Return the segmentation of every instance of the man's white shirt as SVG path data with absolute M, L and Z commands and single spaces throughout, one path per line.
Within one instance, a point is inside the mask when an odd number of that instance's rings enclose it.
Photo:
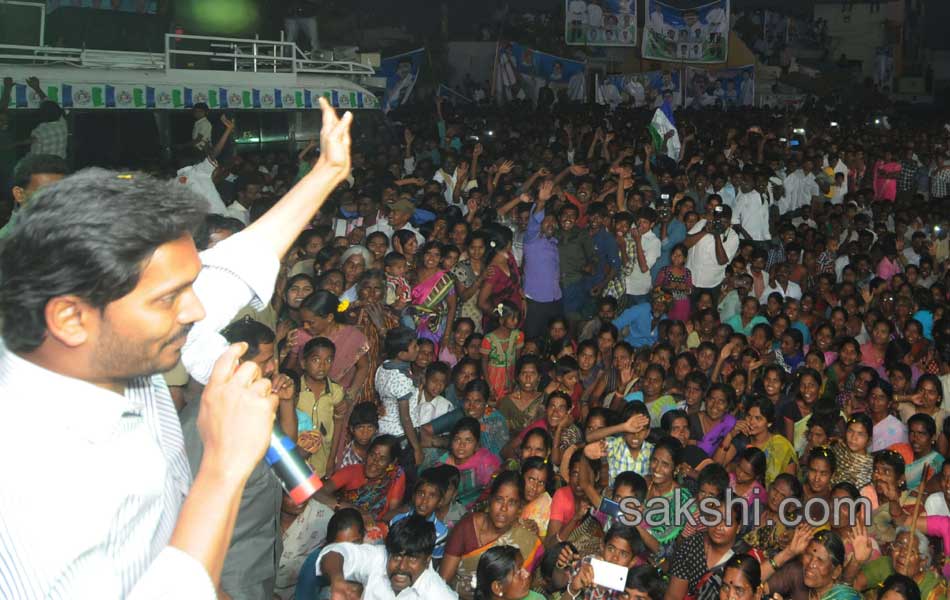
M 214 184 L 212 177 L 215 167 L 209 158 L 197 164 L 184 167 L 177 172 L 179 183 L 189 188 L 207 201 L 210 213 L 229 216 L 227 208 Z
M 343 576 L 345 580 L 363 584 L 362 600 L 457 600 L 458 596 L 445 582 L 432 567 L 431 563 L 416 580 L 412 586 L 404 589 L 397 595 L 393 591 L 386 567 L 387 561 L 387 553 L 384 546 L 363 544 L 337 543 L 326 546 L 319 556 L 316 567 L 317 575 L 321 574 L 320 563 L 327 553 L 334 552 L 340 554 L 343 559 Z

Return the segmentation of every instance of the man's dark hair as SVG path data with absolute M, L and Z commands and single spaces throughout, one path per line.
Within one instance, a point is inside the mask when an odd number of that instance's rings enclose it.
M 363 425 L 373 425 L 378 427 L 379 413 L 376 404 L 372 402 L 360 402 L 355 405 L 348 420 L 348 425 L 351 429 Z
M 262 344 L 271 344 L 275 342 L 275 333 L 267 326 L 247 316 L 228 325 L 221 333 L 229 344 L 244 342 L 249 346 L 242 358 L 250 361 L 258 355 Z
M 413 556 L 426 557 L 431 555 L 435 547 L 436 539 L 436 534 L 434 525 L 424 517 L 415 513 L 393 524 L 386 538 L 385 546 L 389 556 Z
M 47 333 L 45 307 L 52 298 L 65 295 L 76 295 L 100 310 L 131 292 L 137 285 L 146 261 L 158 247 L 193 233 L 204 218 L 203 200 L 186 188 L 174 182 L 162 181 L 140 173 L 126 174 L 100 169 L 86 169 L 40 190 L 31 201 L 0 254 L 0 313 L 3 317 L 3 339 L 13 352 L 31 352 L 39 347 Z
M 242 231 L 245 227 L 243 223 L 238 219 L 217 214 L 207 214 L 194 235 L 195 243 L 198 250 L 202 251 L 207 249 L 210 243 L 210 237 L 212 233 L 219 231 L 231 231 L 233 234 Z
M 629 569 L 625 585 L 625 589 L 632 589 L 645 594 L 652 600 L 662 600 L 665 596 L 666 588 L 666 584 L 663 578 L 653 566 L 644 564 Z
M 730 484 L 729 474 L 722 465 L 716 463 L 712 463 L 707 465 L 699 472 L 697 482 L 697 489 L 701 489 L 703 485 L 710 485 L 718 489 L 717 499 L 724 499 L 725 490 L 729 488 Z
M 52 174 L 67 175 L 69 171 L 67 163 L 64 159 L 58 156 L 49 154 L 28 154 L 15 165 L 13 172 L 13 186 L 24 188 L 28 186 L 33 175 L 46 174 Z
M 334 543 L 340 533 L 349 529 L 355 527 L 360 534 L 361 538 L 365 536 L 366 532 L 364 521 L 360 512 L 354 508 L 343 508 L 334 513 L 329 522 L 327 528 L 326 539 L 328 543 Z

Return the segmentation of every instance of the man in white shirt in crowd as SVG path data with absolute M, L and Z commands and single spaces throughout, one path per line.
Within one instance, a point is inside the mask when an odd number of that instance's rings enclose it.
M 765 288 L 765 290 L 759 298 L 759 302 L 763 305 L 767 304 L 768 298 L 772 293 L 780 293 L 783 299 L 788 298 L 800 300 L 802 295 L 802 291 L 800 286 L 789 278 L 789 267 L 788 263 L 779 263 L 773 269 L 770 283 Z
M 415 234 L 419 247 L 426 242 L 421 233 L 410 223 L 410 219 L 415 211 L 415 207 L 411 201 L 404 199 L 400 199 L 389 206 L 389 213 L 387 217 L 380 217 L 375 224 L 367 229 L 367 235 L 378 231 L 386 234 L 390 241 L 391 246 L 393 234 L 397 231 L 402 230 L 412 231 Z
M 422 516 L 414 514 L 394 524 L 387 535 L 384 547 L 378 545 L 343 543 L 331 544 L 324 548 L 317 561 L 317 573 L 330 580 L 330 594 L 332 598 L 376 600 L 456 600 L 458 596 L 434 569 L 431 563 L 431 556 L 435 546 L 436 534 L 434 525 Z
M 814 174 L 814 164 L 812 160 L 806 158 L 799 167 L 796 159 L 789 159 L 788 164 L 789 175 L 785 178 L 785 190 L 788 201 L 787 212 L 795 212 L 806 206 L 810 206 L 813 198 L 820 195 L 820 190 Z
M 211 149 L 212 131 L 212 125 L 208 118 L 209 108 L 207 104 L 200 102 L 195 104 L 192 109 L 192 115 L 195 120 L 192 131 L 191 138 L 191 143 L 193 147 L 203 150 Z
M 750 239 L 763 249 L 771 239 L 771 235 L 769 227 L 769 203 L 767 198 L 753 187 L 754 179 L 754 173 L 742 174 L 739 182 L 740 192 L 736 198 L 736 205 L 732 220 L 733 225 L 738 233 Z M 767 181 L 763 178 L 762 185 L 766 185 Z
M 0 311 L 4 316 L 0 360 L 0 453 L 21 458 L 0 465 L 0 597 L 150 598 L 214 599 L 246 480 L 264 454 L 271 436 L 278 401 L 270 381 L 260 377 L 260 368 L 250 360 L 238 366 L 245 344 L 228 345 L 219 332 L 248 303 L 262 309 L 270 300 L 283 257 L 350 168 L 350 113 L 340 119 L 321 97 L 323 153 L 317 167 L 253 225 L 198 255 L 191 233 L 204 216 L 194 196 L 181 186 L 135 173 L 87 170 L 51 185 L 37 195 L 0 253 Z M 193 378 L 205 384 L 198 424 L 205 452 L 194 478 L 186 458 L 178 416 L 161 373 L 170 370 L 181 358 Z M 43 401 L 44 431 L 56 444 L 36 444 L 35 431 L 22 425 L 35 418 L 38 398 Z M 49 473 L 56 473 L 56 490 L 37 494 L 49 488 Z M 69 510 L 62 510 L 63 492 L 69 493 Z M 63 468 L 64 448 L 68 448 L 68 468 Z
M 739 242 L 738 235 L 731 227 L 732 211 L 730 207 L 721 204 L 721 199 L 716 196 L 707 199 L 707 216 L 699 221 L 688 233 L 684 244 L 688 247 L 687 266 L 691 270 L 695 292 L 709 291 L 713 296 L 714 303 L 717 303 L 720 287 L 725 276 L 726 267 L 738 251 Z
M 262 184 L 259 175 L 255 174 L 241 175 L 237 181 L 236 190 L 236 198 L 234 202 L 228 206 L 225 215 L 237 219 L 246 225 L 250 224 L 250 210 L 253 205 L 260 197 Z
M 217 159 L 234 129 L 235 123 L 222 114 L 221 121 L 226 130 L 209 154 L 201 150 L 194 149 L 186 150 L 180 164 L 186 165 L 177 171 L 177 179 L 179 183 L 189 188 L 208 202 L 209 212 L 213 214 L 228 215 L 228 210 L 218 191 L 214 181 L 214 176 L 218 166 Z
M 655 210 L 649 207 L 643 207 L 635 214 L 635 221 L 628 234 L 634 244 L 626 244 L 627 256 L 621 256 L 626 259 L 622 268 L 624 274 L 625 288 L 624 306 L 627 307 L 651 301 L 651 294 L 652 282 L 651 269 L 661 254 L 662 241 L 653 233 L 652 229 L 657 220 L 657 214 Z

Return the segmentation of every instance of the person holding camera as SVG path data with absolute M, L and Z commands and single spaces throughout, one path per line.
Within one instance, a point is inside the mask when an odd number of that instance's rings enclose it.
M 738 251 L 739 237 L 731 228 L 732 210 L 729 206 L 722 204 L 721 198 L 714 194 L 708 200 L 706 217 L 697 222 L 688 233 L 685 243 L 688 249 L 687 267 L 693 275 L 694 297 L 703 292 L 709 292 L 713 297 L 714 302 L 718 302 L 720 287 L 725 277 L 726 267 Z

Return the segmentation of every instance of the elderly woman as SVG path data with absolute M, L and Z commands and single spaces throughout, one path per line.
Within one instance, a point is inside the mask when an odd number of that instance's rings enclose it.
M 341 259 L 341 269 L 344 275 L 344 291 L 340 299 L 350 302 L 354 302 L 358 299 L 357 284 L 364 271 L 372 266 L 373 260 L 371 252 L 363 246 L 352 246 L 343 252 Z
M 947 598 L 947 583 L 934 567 L 930 545 L 925 535 L 917 530 L 913 532 L 903 527 L 898 530 L 898 534 L 887 555 L 868 562 L 862 566 L 854 581 L 854 587 L 863 591 L 873 590 L 880 586 L 890 575 L 896 573 L 909 577 L 915 581 L 920 591 L 922 600 L 933 600 Z
M 816 533 L 809 526 L 800 526 L 796 531 L 789 545 L 770 560 L 762 562 L 762 577 L 766 582 L 767 594 L 777 593 L 786 598 L 805 597 L 816 600 L 860 600 L 861 596 L 850 586 L 841 582 L 844 576 L 846 555 L 844 541 L 833 531 L 824 530 Z M 863 528 L 857 528 L 851 542 L 860 550 L 854 553 L 858 562 L 865 562 L 870 555 L 872 545 Z
M 361 276 L 357 285 L 358 299 L 347 314 L 349 322 L 365 336 L 368 350 L 365 354 L 368 371 L 372 376 L 366 377 L 359 397 L 366 401 L 373 401 L 376 395 L 374 383 L 374 376 L 381 363 L 382 349 L 382 342 L 388 330 L 399 327 L 398 319 L 384 304 L 385 277 L 382 271 L 368 270 Z M 339 466 L 350 438 L 346 424 L 356 403 L 351 403 L 340 419 L 339 427 L 335 430 L 341 433 L 335 437 L 331 457 L 334 465 Z
M 439 570 L 442 577 L 459 595 L 462 600 L 473 600 L 476 581 L 475 575 L 480 558 L 491 548 L 499 546 L 516 546 L 524 560 L 524 565 L 530 572 L 540 554 L 542 544 L 535 533 L 521 525 L 519 521 L 524 500 L 524 482 L 519 473 L 504 471 L 492 481 L 488 510 L 484 512 L 469 513 L 458 522 L 450 533 L 446 544 L 445 555 Z

